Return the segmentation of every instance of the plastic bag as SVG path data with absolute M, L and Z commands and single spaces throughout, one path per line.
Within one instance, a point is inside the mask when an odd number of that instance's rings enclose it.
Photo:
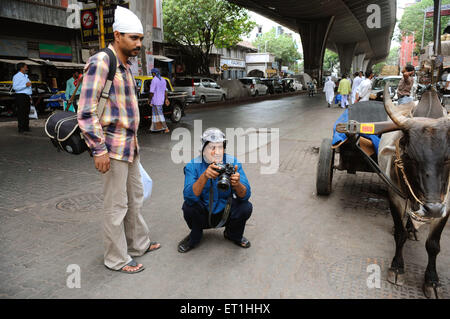
M 335 104 L 337 104 L 341 102 L 342 98 L 341 94 L 337 94 L 335 98 Z
M 29 118 L 32 119 L 38 119 L 38 115 L 36 109 L 32 104 L 30 107 L 30 109 Z
M 144 200 L 148 199 L 151 195 L 152 191 L 152 184 L 153 184 L 152 180 L 148 174 L 143 167 L 141 163 L 139 163 L 139 167 L 142 180 L 142 182 L 144 190 Z

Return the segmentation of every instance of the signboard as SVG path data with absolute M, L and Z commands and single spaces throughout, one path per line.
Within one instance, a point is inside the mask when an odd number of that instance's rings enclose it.
M 221 59 L 220 62 L 222 66 L 225 66 L 226 64 L 227 68 L 233 67 L 244 68 L 245 68 L 246 64 L 244 60 L 240 60 L 226 59 Z
M 80 21 L 81 27 L 82 43 L 85 44 L 97 42 L 99 41 L 99 28 L 98 21 L 97 8 L 92 8 L 88 9 L 84 9 L 80 11 Z M 112 27 L 114 22 L 114 13 L 117 5 L 111 5 L 109 6 L 104 6 L 103 12 L 104 20 L 105 38 L 105 42 L 111 42 L 114 38 L 113 31 Z M 123 7 L 129 8 L 129 3 L 121 4 L 122 8 Z
M 0 56 L 22 57 L 26 57 L 28 56 L 28 52 L 27 41 L 23 40 L 1 39 L 0 40 Z
M 72 59 L 72 49 L 70 46 L 60 45 L 50 44 L 40 43 L 39 46 L 39 50 L 40 58 L 45 59 L 53 59 L 66 60 L 71 61 Z
M 441 6 L 441 16 L 449 16 L 450 14 L 450 4 L 446 4 Z M 434 7 L 428 7 L 425 12 L 426 12 L 426 17 L 429 18 L 434 16 Z

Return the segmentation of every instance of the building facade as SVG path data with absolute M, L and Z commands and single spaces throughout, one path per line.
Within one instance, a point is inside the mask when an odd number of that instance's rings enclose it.
M 21 61 L 26 62 L 30 68 L 29 76 L 33 80 L 45 81 L 52 87 L 57 86 L 58 89 L 65 89 L 65 83 L 75 69 L 81 70 L 90 56 L 99 50 L 97 15 L 95 4 L 91 1 L 61 0 L 1 0 L 0 5 L 0 81 L 10 80 L 16 71 L 16 64 Z M 147 68 L 147 56 L 151 61 L 153 55 L 161 51 L 163 41 L 162 0 L 130 0 L 121 2 L 121 5 L 127 6 L 141 18 L 145 34 L 145 47 L 135 65 L 135 73 L 146 74 Z M 114 21 L 114 4 L 120 1 L 109 1 L 104 10 L 104 19 L 107 45 L 112 36 L 112 25 Z
M 414 67 L 418 66 L 419 62 L 418 56 L 415 55 L 414 52 L 416 45 L 413 34 L 410 35 L 402 36 L 402 40 L 400 49 L 399 58 L 400 68 L 402 68 L 409 64 L 413 65 Z
M 246 55 L 246 67 L 247 75 L 250 76 L 267 77 L 271 77 L 277 74 L 277 68 L 275 61 L 275 56 L 269 53 L 250 53 Z

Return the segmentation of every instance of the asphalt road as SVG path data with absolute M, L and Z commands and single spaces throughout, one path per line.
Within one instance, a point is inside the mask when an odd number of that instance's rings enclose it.
M 323 138 L 331 137 L 333 124 L 342 112 L 339 108 L 327 108 L 324 97 L 320 95 L 313 98 L 296 96 L 239 105 L 216 105 L 189 110 L 179 125 L 169 124 L 173 133 L 169 135 L 151 134 L 143 130 L 139 134 L 141 161 L 154 181 L 152 197 L 144 204 L 143 213 L 150 228 L 151 240 L 162 242 L 162 249 L 136 259 L 147 268 L 135 276 L 108 271 L 103 265 L 103 251 L 101 227 L 101 181 L 88 154 L 74 156 L 56 152 L 43 131 L 43 121 L 32 121 L 33 131 L 30 136 L 19 136 L 14 122 L 2 123 L 0 127 L 0 280 L 0 298 L 313 298 L 423 298 L 421 287 L 427 260 L 425 245 L 427 226 L 420 230 L 419 242 L 408 241 L 404 250 L 407 273 L 405 287 L 395 287 L 386 282 L 386 273 L 394 252 L 392 225 L 384 186 L 375 174 L 335 172 L 332 195 L 319 198 L 315 193 L 315 184 L 318 149 Z M 177 253 L 177 244 L 189 231 L 182 216 L 183 158 L 188 159 L 197 154 L 201 131 L 208 127 L 217 127 L 223 130 L 232 129 L 237 133 L 233 149 L 235 154 L 244 161 L 243 165 L 252 187 L 253 214 L 247 224 L 245 235 L 253 244 L 246 251 L 223 239 L 222 230 L 206 230 L 201 245 L 186 254 Z M 445 298 L 450 297 L 450 232 L 447 226 L 442 236 L 438 267 Z M 81 271 L 80 288 L 68 288 L 68 265 L 77 265 Z M 367 284 L 372 269 L 380 270 L 380 288 L 369 288 Z M 201 122 L 201 129 L 195 126 L 196 120 Z M 239 137 L 245 144 L 237 143 Z

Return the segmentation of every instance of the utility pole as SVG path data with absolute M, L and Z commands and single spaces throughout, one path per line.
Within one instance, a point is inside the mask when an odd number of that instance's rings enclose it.
M 100 49 L 106 48 L 105 47 L 105 37 L 104 18 L 103 12 L 104 4 L 104 0 L 97 0 L 97 6 L 99 21 L 99 45 Z

